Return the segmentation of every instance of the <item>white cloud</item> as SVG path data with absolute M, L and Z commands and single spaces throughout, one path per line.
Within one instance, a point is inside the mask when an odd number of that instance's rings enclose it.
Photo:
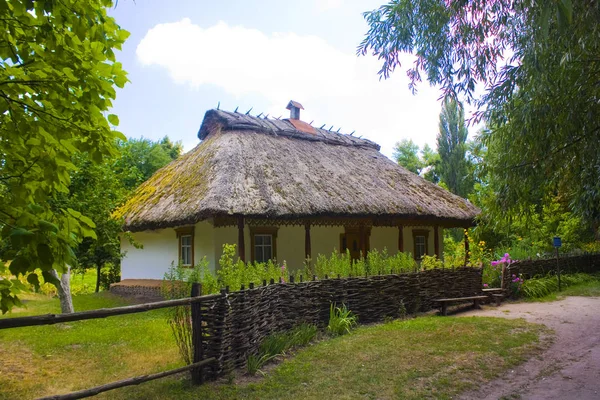
M 434 147 L 440 108 L 438 91 L 422 83 L 418 97 L 410 94 L 404 74 L 398 70 L 389 80 L 380 80 L 377 73 L 381 63 L 373 57 L 358 57 L 354 54 L 341 52 L 317 36 L 302 36 L 292 33 L 275 33 L 268 35 L 258 30 L 237 26 L 230 26 L 223 22 L 204 29 L 185 18 L 178 22 L 160 24 L 149 30 L 136 49 L 137 56 L 142 65 L 156 65 L 165 68 L 175 82 L 195 88 L 205 84 L 215 85 L 238 98 L 264 97 L 272 105 L 265 111 L 275 115 L 286 114 L 285 106 L 290 98 L 301 102 L 306 109 L 301 116 L 306 121 L 316 120 L 314 125 L 333 124 L 346 133 L 356 130 L 356 135 L 362 135 L 380 144 L 385 155 L 391 155 L 393 143 L 405 138 L 410 138 L 420 145 L 427 143 Z

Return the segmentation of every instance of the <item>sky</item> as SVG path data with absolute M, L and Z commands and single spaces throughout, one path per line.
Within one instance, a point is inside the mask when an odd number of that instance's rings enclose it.
M 373 55 L 356 57 L 356 49 L 369 29 L 361 13 L 377 8 L 384 1 L 358 0 L 248 1 L 226 0 L 216 1 L 194 0 L 121 0 L 109 12 L 121 27 L 132 33 L 117 58 L 128 73 L 129 83 L 118 91 L 112 112 L 118 114 L 120 121 L 119 130 L 129 137 L 157 140 L 167 135 L 174 141 L 181 141 L 186 151 L 198 144 L 197 133 L 206 111 L 219 105 L 221 109 L 232 111 L 237 107 L 244 112 L 252 108 L 251 114 L 256 115 L 260 113 L 288 117 L 290 113 L 285 108 L 289 100 L 299 101 L 304 107 L 300 118 L 318 127 L 325 125 L 343 133 L 351 132 L 380 144 L 382 153 L 391 157 L 394 144 L 403 139 L 411 139 L 420 146 L 428 144 L 434 149 L 440 109 L 439 90 L 422 83 L 416 96 L 410 92 L 404 67 L 386 80 L 380 78 L 377 73 L 382 64 Z M 408 66 L 412 59 L 408 55 L 404 60 Z

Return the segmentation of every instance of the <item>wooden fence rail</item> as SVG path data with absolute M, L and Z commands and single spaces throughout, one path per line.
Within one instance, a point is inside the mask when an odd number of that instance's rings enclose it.
M 68 314 L 48 314 L 36 316 L 9 318 L 0 320 L 0 329 L 45 325 L 50 325 L 60 323 L 102 318 L 113 316 L 144 312 L 152 310 L 192 304 L 192 303 L 210 300 L 221 296 L 217 294 L 193 297 L 155 302 L 136 305 L 120 307 L 99 309 Z
M 194 369 L 199 369 L 202 367 L 214 362 L 215 358 L 210 358 L 199 362 L 198 362 L 182 367 L 158 373 L 140 376 L 106 384 L 92 388 L 61 395 L 55 395 L 41 398 L 37 400 L 71 400 L 89 397 L 111 390 L 128 386 L 137 385 L 149 381 L 161 378 Z

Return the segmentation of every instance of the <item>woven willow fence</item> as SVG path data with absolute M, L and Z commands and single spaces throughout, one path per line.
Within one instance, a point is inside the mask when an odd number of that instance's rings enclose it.
M 507 269 L 503 277 L 504 281 L 504 287 L 508 288 L 512 279 L 513 274 L 517 276 L 522 275 L 526 280 L 538 276 L 544 276 L 548 274 L 555 274 L 557 270 L 557 263 L 556 258 L 551 258 L 547 259 L 514 261 Z M 559 256 L 559 264 L 561 273 L 591 273 L 600 272 L 600 254 L 583 254 L 585 255 L 567 256 Z
M 361 323 L 375 322 L 432 309 L 434 305 L 432 300 L 438 298 L 463 297 L 481 294 L 482 284 L 482 269 L 463 267 L 455 269 L 434 269 L 421 272 L 356 278 L 318 280 L 300 283 L 274 284 L 228 293 L 224 289 L 220 295 L 207 296 L 205 300 L 194 303 L 192 311 L 194 328 L 195 362 L 214 357 L 217 361 L 200 371 L 199 381 L 214 379 L 226 374 L 237 368 L 245 368 L 248 355 L 257 353 L 260 345 L 266 337 L 275 332 L 288 329 L 303 322 L 324 326 L 328 321 L 331 303 L 344 304 L 357 315 Z

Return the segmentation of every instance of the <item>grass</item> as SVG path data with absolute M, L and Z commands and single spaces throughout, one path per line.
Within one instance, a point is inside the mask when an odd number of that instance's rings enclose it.
M 555 290 L 541 297 L 526 299 L 527 301 L 538 302 L 548 302 L 560 300 L 567 296 L 577 296 L 600 297 L 600 277 L 597 275 L 592 275 L 590 280 L 564 288 L 559 292 Z
M 540 348 L 539 336 L 547 329 L 524 321 L 487 318 L 464 318 L 431 316 L 357 328 L 350 334 L 312 344 L 272 368 L 263 379 L 235 384 L 228 382 L 214 383 L 194 388 L 186 374 L 113 391 L 98 396 L 107 399 L 242 399 L 401 398 L 448 398 L 499 375 L 503 371 L 525 360 Z M 50 326 L 12 329 L 0 332 L 0 349 L 3 359 L 0 365 L 0 399 L 25 399 L 77 390 L 125 378 L 173 368 L 182 364 L 167 322 L 165 309 L 151 312 Z M 106 293 L 81 295 L 73 299 L 78 310 L 125 305 L 123 300 Z M 29 310 L 16 310 L 15 316 L 59 311 L 58 301 L 36 295 L 28 297 Z
M 25 399 L 83 389 L 120 379 L 168 369 L 182 365 L 166 319 L 165 309 L 150 312 L 46 326 L 0 330 L 0 352 L 2 359 L 0 366 L 0 399 Z M 33 294 L 24 296 L 26 309 L 14 309 L 12 317 L 61 312 L 58 299 Z M 126 300 L 102 291 L 98 294 L 86 294 L 73 297 L 76 311 L 127 305 Z

